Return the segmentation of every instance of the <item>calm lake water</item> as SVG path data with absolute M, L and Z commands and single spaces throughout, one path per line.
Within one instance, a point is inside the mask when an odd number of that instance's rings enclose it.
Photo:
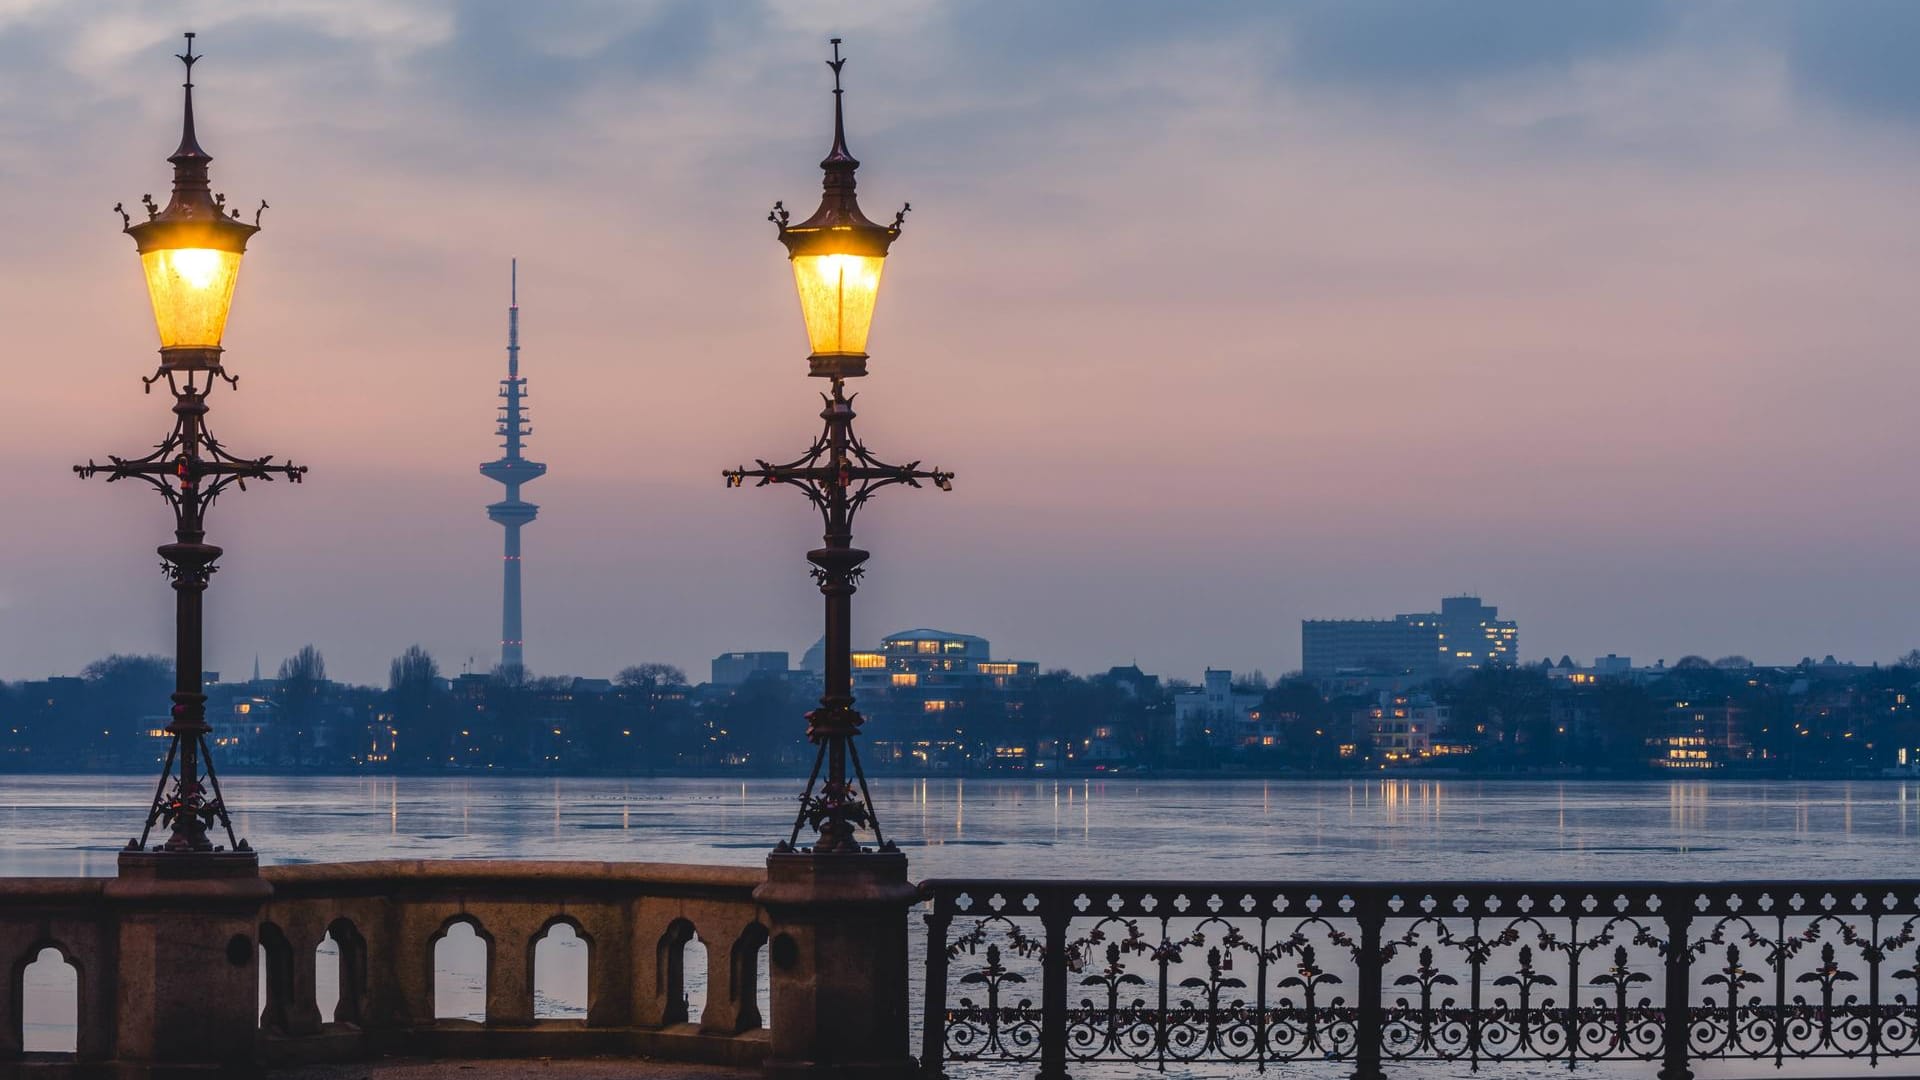
M 1909 839 L 1920 838 L 1920 782 L 1536 782 L 1459 780 L 1292 781 L 990 780 L 879 781 L 873 788 L 883 827 L 911 855 L 914 877 L 991 875 L 1196 878 L 1723 878 L 1791 873 L 1809 877 L 1905 875 L 1914 867 Z M 668 861 L 758 865 L 767 849 L 790 830 L 801 780 L 241 777 L 224 782 L 238 828 L 268 864 L 384 858 L 523 858 Z M 0 875 L 111 875 L 117 851 L 138 828 L 153 789 L 147 776 L 0 776 L 0 811 L 8 840 L 0 849 Z
M 1687 879 L 1897 877 L 1916 875 L 1915 841 L 1920 839 L 1920 782 L 1534 782 L 1469 780 L 1267 781 L 1049 780 L 884 780 L 873 786 L 884 829 L 909 853 L 915 878 L 981 876 L 1231 879 Z M 237 828 L 269 864 L 387 858 L 521 858 L 662 861 L 755 865 L 791 827 L 801 780 L 270 777 L 226 780 Z M 0 873 L 13 876 L 113 874 L 116 853 L 143 818 L 154 780 L 147 776 L 0 776 L 6 843 L 0 850 Z M 49 963 L 28 971 L 27 1036 L 38 1046 L 72 1045 L 70 973 Z M 542 945 L 542 1014 L 578 1015 L 584 1004 L 584 951 L 576 941 Z M 478 944 L 451 941 L 440 961 L 442 1015 L 473 1015 L 480 1001 Z M 696 1016 L 704 986 L 688 986 Z
M 915 876 L 1164 876 L 1168 878 L 1623 878 L 1739 878 L 1743 876 L 1900 876 L 1913 870 L 1911 840 L 1920 840 L 1920 782 L 1526 782 L 1483 780 L 882 780 L 873 786 L 882 826 L 911 856 Z M 790 830 L 801 780 L 533 780 L 529 778 L 347 778 L 273 776 L 225 781 L 235 825 L 267 863 L 319 863 L 357 859 L 619 859 L 753 865 Z M 111 874 L 116 852 L 138 828 L 155 787 L 149 776 L 0 776 L 0 874 Z

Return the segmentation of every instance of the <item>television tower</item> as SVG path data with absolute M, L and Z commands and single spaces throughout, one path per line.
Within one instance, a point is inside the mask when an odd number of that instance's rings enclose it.
M 497 432 L 503 439 L 504 456 L 480 466 L 481 474 L 506 486 L 506 498 L 487 506 L 488 518 L 504 527 L 504 551 L 501 665 L 510 668 L 524 668 L 521 589 L 521 526 L 536 519 L 538 506 L 520 499 L 520 485 L 543 476 L 548 466 L 522 457 L 523 440 L 532 433 L 525 420 L 526 379 L 519 373 L 517 282 L 517 259 L 512 261 L 507 354 L 509 375 L 499 383 L 501 401 Z

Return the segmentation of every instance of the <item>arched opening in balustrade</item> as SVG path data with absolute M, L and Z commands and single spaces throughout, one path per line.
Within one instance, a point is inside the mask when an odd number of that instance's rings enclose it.
M 764 926 L 757 922 L 746 925 L 736 940 L 729 961 L 730 978 L 729 999 L 734 1006 L 735 1027 L 739 1032 L 763 1027 L 770 1012 L 770 1000 L 768 994 L 768 932 Z
M 316 1001 L 323 1021 L 360 1025 L 366 984 L 367 957 L 366 942 L 350 919 L 340 918 L 329 925 L 326 936 L 316 950 Z M 329 950 L 332 954 L 331 964 L 326 961 Z
M 70 961 L 63 948 L 56 944 L 48 943 L 27 953 L 34 959 L 19 966 L 13 983 L 18 993 L 21 1048 L 28 1053 L 76 1053 L 78 1041 L 80 975 L 77 965 Z
M 329 931 L 315 948 L 314 974 L 314 996 L 315 1004 L 323 1023 L 330 1018 L 339 1001 L 340 952 L 338 944 Z
M 288 1030 L 289 1007 L 292 999 L 292 947 L 283 931 L 273 923 L 262 923 L 259 933 L 259 976 L 258 987 L 260 1010 L 259 1027 L 264 1031 L 283 1034 Z
M 429 965 L 434 993 L 434 1018 L 484 1022 L 486 1018 L 486 999 L 492 944 L 491 938 L 477 921 L 468 916 L 458 916 L 448 921 L 431 941 Z
M 572 919 L 562 916 L 550 920 L 533 942 L 531 959 L 533 975 L 534 1015 L 536 1019 L 585 1019 L 590 1005 L 590 987 L 591 941 Z
M 664 1004 L 662 1020 L 665 1024 L 685 1023 L 699 1014 L 691 999 L 690 970 L 698 980 L 700 1006 L 704 1006 L 705 988 L 704 982 L 705 947 L 697 942 L 697 935 L 692 923 L 685 919 L 676 919 L 670 924 L 660 940 L 656 958 L 656 968 L 660 982 L 659 988 Z M 698 947 L 697 960 L 689 955 Z
M 755 952 L 755 991 L 754 998 L 759 1016 L 759 1027 L 767 1026 L 773 1014 L 771 1008 L 771 943 L 764 941 Z

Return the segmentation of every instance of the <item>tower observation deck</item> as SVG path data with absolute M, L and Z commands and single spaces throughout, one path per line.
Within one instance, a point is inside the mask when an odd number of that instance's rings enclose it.
M 526 380 L 519 372 L 517 284 L 517 260 L 512 261 L 507 354 L 508 375 L 501 382 L 497 433 L 502 437 L 503 456 L 480 466 L 481 474 L 506 486 L 505 498 L 486 507 L 489 518 L 504 527 L 501 662 L 503 667 L 524 667 L 524 643 L 522 627 L 521 527 L 535 519 L 539 507 L 520 498 L 521 485 L 545 475 L 547 465 L 523 457 L 524 440 L 532 433 L 525 416 Z

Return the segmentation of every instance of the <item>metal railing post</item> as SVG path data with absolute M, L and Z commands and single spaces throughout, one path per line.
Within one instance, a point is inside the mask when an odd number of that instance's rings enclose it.
M 936 894 L 930 898 L 930 910 L 924 918 L 927 926 L 925 983 L 923 991 L 923 1016 L 922 1051 L 919 1066 L 923 1077 L 934 1080 L 944 1077 L 945 1029 L 948 972 L 947 935 L 952 919 L 951 914 L 941 910 L 941 898 Z
M 1354 1080 L 1384 1080 L 1381 1062 L 1384 1022 L 1383 1009 L 1383 972 L 1382 937 L 1385 915 L 1382 898 L 1370 891 L 1354 897 L 1358 905 L 1355 912 L 1361 932 L 1358 956 L 1357 1019 Z
M 1066 1064 L 1068 989 L 1067 929 L 1072 913 L 1064 892 L 1050 891 L 1043 894 L 1040 908 L 1045 934 L 1045 952 L 1043 956 L 1041 1063 L 1038 1080 L 1069 1080 Z
M 1665 960 L 1666 991 L 1663 1021 L 1664 1037 L 1663 1064 L 1657 1075 L 1660 1080 L 1692 1080 L 1693 1073 L 1689 1066 L 1691 971 L 1692 950 L 1687 931 L 1693 916 L 1686 906 L 1683 891 L 1662 891 L 1660 896 L 1668 933 Z

